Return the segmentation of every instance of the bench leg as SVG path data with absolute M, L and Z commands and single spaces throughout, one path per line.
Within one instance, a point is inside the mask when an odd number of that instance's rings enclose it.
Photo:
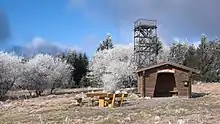
M 113 96 L 111 105 L 112 109 L 114 106 L 115 98 L 115 94 L 113 94 Z
M 124 94 L 122 94 L 121 101 L 120 102 L 120 106 L 122 106 L 124 99 Z
M 99 107 L 104 107 L 104 98 L 99 98 Z

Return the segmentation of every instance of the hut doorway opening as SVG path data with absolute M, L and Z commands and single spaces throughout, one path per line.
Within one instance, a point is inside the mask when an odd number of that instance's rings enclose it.
M 158 72 L 157 77 L 154 93 L 154 97 L 172 97 L 172 93 L 175 91 L 176 87 L 176 83 L 174 73 L 159 73 Z M 178 91 L 174 92 L 177 93 L 177 92 Z

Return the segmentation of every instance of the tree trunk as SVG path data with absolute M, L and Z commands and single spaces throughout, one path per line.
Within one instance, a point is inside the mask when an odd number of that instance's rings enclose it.
M 32 93 L 33 92 L 29 91 L 30 97 L 32 97 Z
M 41 96 L 42 91 L 38 90 L 36 92 L 37 97 L 40 96 Z
M 50 91 L 50 94 L 53 94 L 53 90 L 55 89 L 55 84 L 54 82 Z
M 53 90 L 56 88 L 52 87 L 50 91 L 50 94 L 53 94 Z

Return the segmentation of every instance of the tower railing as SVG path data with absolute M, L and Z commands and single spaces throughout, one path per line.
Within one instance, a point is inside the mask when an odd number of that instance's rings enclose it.
M 156 20 L 150 20 L 144 19 L 140 19 L 136 21 L 135 20 L 134 27 L 135 28 L 144 26 L 147 27 L 152 27 L 156 28 L 157 23 Z

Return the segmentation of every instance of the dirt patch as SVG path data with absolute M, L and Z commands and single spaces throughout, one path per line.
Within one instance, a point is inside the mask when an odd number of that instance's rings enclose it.
M 201 84 L 196 84 L 192 85 L 192 92 L 199 93 L 205 93 L 215 95 L 220 95 L 220 83 L 199 83 Z

